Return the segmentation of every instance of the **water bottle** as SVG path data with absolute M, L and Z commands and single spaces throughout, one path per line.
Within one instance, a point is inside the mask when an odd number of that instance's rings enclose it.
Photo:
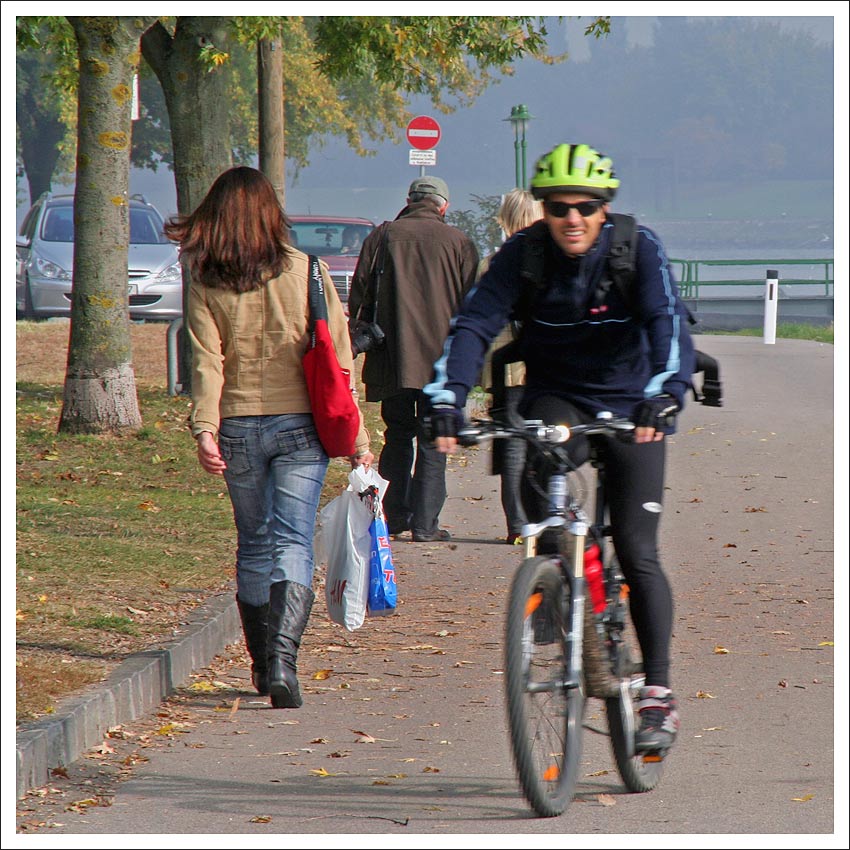
M 603 568 L 600 557 L 600 548 L 596 542 L 592 542 L 585 548 L 584 557 L 584 571 L 594 613 L 601 613 L 606 608 L 606 595 L 603 574 Z

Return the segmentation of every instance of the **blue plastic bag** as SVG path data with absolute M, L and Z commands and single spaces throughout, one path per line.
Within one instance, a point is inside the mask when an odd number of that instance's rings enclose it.
M 396 575 L 389 540 L 389 534 L 386 521 L 379 506 L 370 525 L 371 551 L 370 550 L 368 609 L 369 615 L 381 615 L 393 613 L 397 605 L 397 590 Z

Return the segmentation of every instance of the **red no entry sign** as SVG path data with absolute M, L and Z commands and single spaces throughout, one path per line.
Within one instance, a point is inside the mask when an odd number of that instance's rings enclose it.
M 441 136 L 441 131 L 438 122 L 433 118 L 426 116 L 418 116 L 411 120 L 407 127 L 406 134 L 409 144 L 414 148 L 421 150 L 428 150 L 437 146 Z

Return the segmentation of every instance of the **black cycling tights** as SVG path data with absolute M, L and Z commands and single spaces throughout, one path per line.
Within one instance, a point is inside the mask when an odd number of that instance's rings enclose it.
M 673 617 L 673 604 L 671 588 L 659 562 L 657 540 L 662 507 L 665 459 L 665 441 L 642 444 L 626 443 L 613 438 L 600 438 L 605 462 L 611 528 L 614 546 L 624 575 L 630 589 L 630 611 L 642 652 L 647 685 L 669 686 L 669 656 Z M 592 416 L 579 410 L 563 399 L 547 396 L 536 399 L 527 414 L 528 419 L 540 419 L 547 424 L 576 424 L 593 420 Z M 530 521 L 540 521 L 546 514 L 546 501 L 527 483 L 523 490 L 523 501 Z M 577 439 L 569 452 L 578 465 L 588 459 L 587 440 Z M 545 532 L 539 541 L 538 552 L 555 552 L 552 538 Z M 545 492 L 545 481 L 538 483 Z M 533 462 L 529 472 L 534 478 Z

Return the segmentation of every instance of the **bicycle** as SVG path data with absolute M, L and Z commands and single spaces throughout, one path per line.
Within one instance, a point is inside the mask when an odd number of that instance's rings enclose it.
M 635 701 L 644 679 L 629 636 L 628 590 L 614 553 L 607 518 L 604 463 L 592 439 L 599 434 L 630 440 L 634 423 L 602 412 L 595 422 L 574 426 L 548 426 L 534 420 L 515 427 L 498 421 L 478 419 L 459 431 L 458 442 L 471 446 L 489 439 L 514 438 L 526 440 L 531 451 L 544 461 L 548 477 L 548 517 L 523 527 L 526 556 L 514 576 L 510 590 L 505 639 L 505 687 L 513 759 L 522 791 L 535 813 L 547 817 L 562 815 L 573 797 L 581 755 L 586 682 L 593 680 L 596 693 L 604 698 L 611 745 L 620 777 L 632 793 L 653 790 L 660 781 L 664 752 L 640 753 L 635 752 Z M 597 472 L 596 495 L 593 520 L 587 515 L 576 479 L 578 472 L 563 445 L 578 435 L 590 438 L 591 461 Z M 586 611 L 588 588 L 585 572 L 585 551 L 588 540 L 599 546 L 605 595 L 603 611 Z M 562 529 L 559 554 L 534 555 L 536 540 L 546 529 Z

